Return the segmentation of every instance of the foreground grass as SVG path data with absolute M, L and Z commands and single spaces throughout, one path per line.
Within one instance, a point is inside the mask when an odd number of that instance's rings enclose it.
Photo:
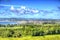
M 48 35 L 44 36 L 33 36 L 35 37 L 29 36 L 17 38 L 0 38 L 0 40 L 60 40 L 60 35 Z

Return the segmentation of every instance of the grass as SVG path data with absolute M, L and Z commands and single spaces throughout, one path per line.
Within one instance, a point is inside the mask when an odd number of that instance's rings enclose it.
M 45 24 L 39 25 L 35 25 L 31 24 L 33 25 L 17 25 L 16 27 L 16 25 L 13 27 L 7 26 L 9 27 L 0 27 L 0 40 L 60 40 L 60 23 L 59 25 L 57 24 Z M 9 39 L 9 35 L 11 35 L 11 37 Z M 40 35 L 44 34 L 43 35 L 43 36 Z M 34 36 L 32 35 L 35 34 Z M 21 37 L 20 35 L 21 33 Z M 53 36 L 53 34 L 54 34 L 54 35 Z M 39 36 L 36 36 L 37 35 Z M 15 37 L 15 38 L 14 39 L 14 37 Z
M 17 38 L 1 38 L 0 36 L 0 40 L 60 40 L 60 35 L 47 35 L 45 36 L 32 36 L 34 37 L 30 36 L 23 37 Z

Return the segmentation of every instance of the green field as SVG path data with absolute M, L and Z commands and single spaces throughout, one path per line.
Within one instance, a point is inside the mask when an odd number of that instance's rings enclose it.
M 39 25 L 35 24 L 28 24 L 18 25 L 14 24 L 16 25 L 0 25 L 0 40 L 60 40 L 60 24 L 37 24 Z
M 45 36 L 41 36 L 33 37 L 29 36 L 18 38 L 0 38 L 0 40 L 60 40 L 60 35 L 47 35 Z

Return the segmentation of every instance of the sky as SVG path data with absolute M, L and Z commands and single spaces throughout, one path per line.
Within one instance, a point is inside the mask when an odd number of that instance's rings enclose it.
M 60 0 L 0 0 L 0 18 L 38 18 L 51 19 L 60 19 Z

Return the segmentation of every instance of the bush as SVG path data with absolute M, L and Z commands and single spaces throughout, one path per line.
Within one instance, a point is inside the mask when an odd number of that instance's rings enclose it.
M 42 31 L 35 31 L 37 32 L 33 32 L 32 35 L 33 36 L 44 36 L 44 32 Z

